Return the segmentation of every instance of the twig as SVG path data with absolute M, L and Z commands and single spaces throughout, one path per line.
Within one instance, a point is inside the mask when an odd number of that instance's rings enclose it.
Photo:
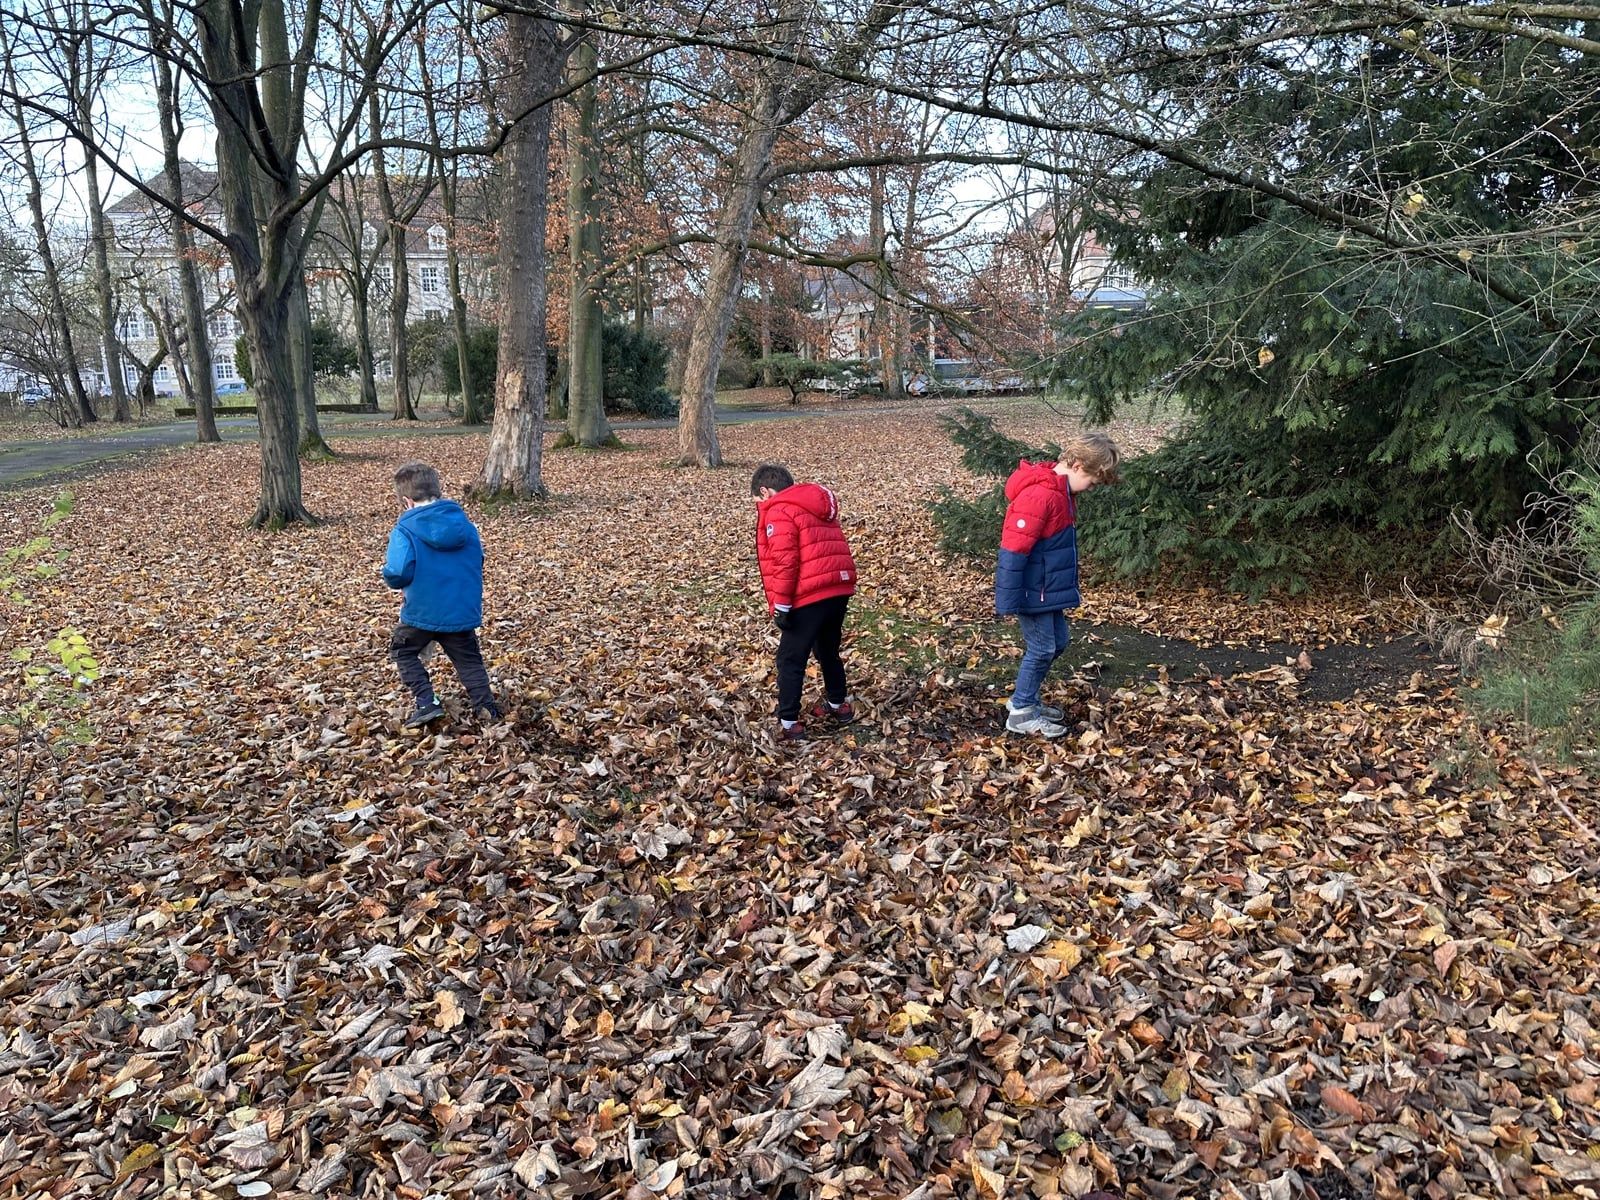
M 23 760 L 23 749 L 25 738 L 19 737 L 17 745 L 17 770 L 13 785 L 14 794 L 10 802 L 7 821 L 10 831 L 10 848 L 0 858 L 0 867 L 4 866 L 20 854 L 22 844 L 20 830 L 20 815 L 25 795 L 25 786 L 27 779 L 24 773 Z

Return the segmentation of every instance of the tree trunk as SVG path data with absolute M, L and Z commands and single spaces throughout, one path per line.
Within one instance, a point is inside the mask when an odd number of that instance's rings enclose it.
M 387 224 L 392 278 L 388 313 L 391 373 L 393 392 L 393 419 L 415 421 L 417 417 L 412 398 L 408 358 L 408 339 L 406 323 L 409 306 L 409 263 L 407 241 L 408 227 L 399 218 L 383 155 L 379 153 L 373 160 L 376 189 L 382 214 Z M 372 138 L 382 137 L 382 124 L 377 97 L 375 92 L 368 99 L 368 119 Z M 432 112 L 432 100 L 424 98 L 428 111 Z M 431 89 L 425 86 L 425 96 Z
M 733 177 L 717 224 L 716 239 L 702 304 L 693 327 L 682 387 L 679 429 L 679 464 L 720 467 L 722 458 L 715 422 L 715 386 L 721 359 L 737 307 L 743 261 L 779 129 L 777 118 L 781 100 L 774 85 L 763 75 L 733 163 Z
M 759 332 L 760 351 L 763 363 L 760 382 L 763 387 L 773 387 L 776 382 L 776 376 L 770 361 L 773 353 L 772 322 L 771 318 L 773 295 L 770 273 L 764 273 L 760 287 Z
M 176 362 L 180 357 L 174 348 L 174 360 L 195 415 L 197 444 L 213 444 L 221 442 L 215 419 L 215 377 L 201 284 L 194 259 L 192 238 L 186 220 L 175 210 L 170 215 L 173 243 L 183 315 L 188 366 L 186 376 Z M 180 207 L 184 202 L 179 145 L 176 86 L 164 42 L 152 54 L 155 70 L 157 106 L 163 152 L 164 171 L 171 196 Z M 151 28 L 170 29 L 170 18 L 158 24 L 149 8 Z
M 241 310 L 251 362 L 261 441 L 261 498 L 251 524 L 261 528 L 280 528 L 293 522 L 313 522 L 302 501 L 298 427 L 293 364 L 284 349 L 292 339 L 290 301 L 288 295 L 263 296 L 258 293 L 242 298 Z
M 277 217 L 282 254 L 274 283 L 284 291 L 288 340 L 289 378 L 299 420 L 298 455 L 308 459 L 330 459 L 335 456 L 318 429 L 314 369 L 310 352 L 310 308 L 303 267 L 305 242 L 314 232 L 300 215 Z M 297 129 L 296 91 L 284 0 L 263 0 L 259 5 L 260 71 L 261 111 L 275 146 L 296 146 L 304 129 Z M 266 200 L 263 206 L 269 210 L 295 198 L 299 188 L 299 178 L 266 173 L 264 161 L 258 156 L 258 183 Z
M 562 346 L 557 352 L 554 378 L 547 389 L 547 416 L 565 421 L 566 417 L 571 373 L 567 348 Z
M 352 289 L 361 406 L 364 411 L 374 413 L 378 412 L 378 403 L 375 372 L 375 353 L 373 348 L 371 322 L 369 310 L 370 290 L 365 278 L 360 273 L 361 264 L 357 264 L 355 285 Z
M 554 27 L 543 19 L 515 12 L 506 15 L 505 39 L 510 85 L 506 116 L 517 121 L 500 153 L 502 206 L 499 235 L 500 333 L 494 421 L 483 469 L 472 490 L 479 497 L 543 498 L 546 494 L 541 472 L 542 444 L 547 381 L 546 346 L 547 267 L 545 245 L 549 159 L 550 116 L 547 104 L 528 114 L 531 105 L 554 92 L 559 74 Z
M 208 94 L 215 120 L 219 191 L 228 235 L 227 241 L 255 384 L 260 434 L 261 494 L 251 525 L 276 529 L 295 522 L 314 523 L 303 504 L 298 454 L 298 421 L 289 356 L 289 303 L 292 279 L 302 271 L 286 225 L 270 225 L 264 238 L 257 214 L 257 179 L 249 132 L 256 128 L 251 83 L 255 73 L 254 31 L 239 26 L 237 8 L 228 0 L 204 0 L 198 11 L 198 27 L 210 83 Z M 281 186 L 296 186 L 293 178 Z
M 113 410 L 113 421 L 120 423 L 130 422 L 131 415 L 121 351 L 116 332 L 114 287 L 109 263 L 107 223 L 99 190 L 97 160 L 93 150 L 85 146 L 86 165 L 85 186 L 89 210 L 91 255 L 98 322 L 100 326 L 101 348 Z M 83 118 L 88 128 L 88 114 Z
M 25 111 L 19 100 L 14 111 L 22 162 L 27 183 L 29 207 L 34 227 L 37 253 L 40 259 L 51 320 L 61 341 L 63 374 L 72 403 L 62 403 L 62 410 L 68 424 L 74 428 L 97 421 L 97 414 L 83 386 L 80 366 L 73 340 L 71 324 L 50 239 L 43 203 L 43 194 Z
M 568 348 L 567 436 L 572 445 L 596 448 L 615 440 L 604 410 L 603 315 L 596 286 L 601 268 L 601 203 L 598 184 L 600 166 L 597 124 L 598 84 L 592 80 L 575 95 L 576 119 L 569 146 L 567 199 L 570 278 Z M 569 78 L 592 75 L 597 59 L 592 36 L 585 34 L 574 50 L 569 67 Z M 581 15 L 587 12 L 587 3 L 579 0 L 574 9 Z
M 72 40 L 69 52 L 68 83 L 74 106 L 85 163 L 85 197 L 88 210 L 90 258 L 103 365 L 109 394 L 113 402 L 113 420 L 123 424 L 132 419 L 121 351 L 115 328 L 115 288 L 111 276 L 108 248 L 108 230 L 99 183 L 99 163 L 90 133 L 95 129 L 94 102 L 99 85 L 95 56 L 95 39 L 87 34 L 94 24 L 87 0 L 75 14 L 86 34 Z
M 316 403 L 315 369 L 311 354 L 311 319 L 308 288 L 305 283 L 303 270 L 296 268 L 289 285 L 288 308 L 290 359 L 295 400 L 299 412 L 300 436 L 297 452 L 303 459 L 330 460 L 337 457 L 320 432 Z
M 391 293 L 389 311 L 390 348 L 393 391 L 393 419 L 414 421 L 418 418 L 413 403 L 408 359 L 409 347 L 406 320 L 409 303 L 409 266 L 404 227 L 396 223 L 391 229 L 391 266 L 394 278 Z
M 439 176 L 439 188 L 447 225 L 446 256 L 447 279 L 451 301 L 452 328 L 456 349 L 458 376 L 463 398 L 462 424 L 479 425 L 483 420 L 482 404 L 470 368 L 470 350 L 466 303 L 462 288 L 458 238 L 459 157 L 453 157 L 447 168 L 441 149 L 445 144 L 440 134 L 434 86 L 429 70 L 426 47 L 419 46 L 418 65 L 422 80 L 421 94 L 429 133 L 430 144 L 434 149 L 434 164 Z M 455 78 L 460 81 L 465 71 L 465 37 L 458 42 Z
M 719 466 L 722 460 L 715 424 L 715 384 L 720 362 L 737 304 L 742 264 L 780 129 L 802 116 L 822 96 L 833 78 L 829 72 L 815 72 L 796 84 L 794 65 L 776 58 L 762 68 L 746 113 L 740 143 L 732 165 L 732 179 L 720 214 L 703 303 L 693 329 L 680 402 L 679 447 L 681 465 Z M 875 0 L 857 28 L 839 41 L 831 64 L 842 70 L 853 70 L 896 16 L 905 10 L 896 0 Z M 806 29 L 808 5 L 801 0 L 785 0 L 776 16 L 777 49 L 787 51 L 799 44 Z

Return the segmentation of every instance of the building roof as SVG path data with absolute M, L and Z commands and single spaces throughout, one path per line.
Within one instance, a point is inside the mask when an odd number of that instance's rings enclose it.
M 217 189 L 217 172 L 180 159 L 180 183 L 185 203 L 213 198 Z M 126 194 L 110 205 L 106 211 L 110 216 L 140 214 L 150 211 L 152 201 L 139 188 L 131 188 Z M 172 198 L 165 169 L 141 181 L 144 187 L 170 201 Z

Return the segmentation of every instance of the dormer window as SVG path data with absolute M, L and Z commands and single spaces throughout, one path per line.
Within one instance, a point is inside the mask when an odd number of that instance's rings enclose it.
M 435 224 L 427 231 L 428 249 L 435 252 L 444 252 L 447 247 L 447 230 L 441 225 Z

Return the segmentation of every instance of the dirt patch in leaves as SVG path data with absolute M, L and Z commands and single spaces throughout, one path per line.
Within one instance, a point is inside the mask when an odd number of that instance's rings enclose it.
M 229 445 L 88 482 L 60 536 L 74 553 L 35 607 L 5 614 L 19 640 L 71 621 L 102 651 L 95 740 L 47 766 L 7 742 L 3 768 L 28 782 L 22 856 L 0 869 L 0 1194 L 819 1196 L 1226 1196 L 1579 1195 L 1595 1190 L 1596 1065 L 1594 785 L 1526 757 L 1505 732 L 1474 727 L 1446 675 L 1386 670 L 1337 700 L 1316 694 L 1318 662 L 1381 640 L 1401 605 L 1349 595 L 1263 605 L 1086 580 L 1085 628 L 1107 620 L 1164 638 L 1304 648 L 1313 665 L 1054 683 L 1076 729 L 1055 745 L 997 733 L 1015 634 L 988 618 L 988 580 L 939 557 L 923 501 L 938 482 L 967 484 L 930 419 L 777 422 L 725 431 L 734 470 L 667 469 L 670 432 L 641 433 L 639 452 L 549 458 L 555 505 L 479 512 L 489 555 L 486 651 L 513 720 L 485 730 L 460 716 L 429 736 L 402 736 L 403 699 L 383 652 L 396 605 L 378 581 L 393 465 L 423 455 L 459 490 L 483 452 L 480 438 L 368 441 L 357 460 L 308 468 L 307 501 L 327 524 L 268 537 L 239 529 L 253 497 L 254 451 Z M 864 720 L 798 750 L 770 740 L 773 634 L 756 597 L 747 468 L 779 458 L 837 489 L 864 576 L 848 656 Z M 48 502 L 40 491 L 5 498 L 0 529 L 21 537 Z M 1477 745 L 1481 770 L 1441 770 L 1463 744 Z

